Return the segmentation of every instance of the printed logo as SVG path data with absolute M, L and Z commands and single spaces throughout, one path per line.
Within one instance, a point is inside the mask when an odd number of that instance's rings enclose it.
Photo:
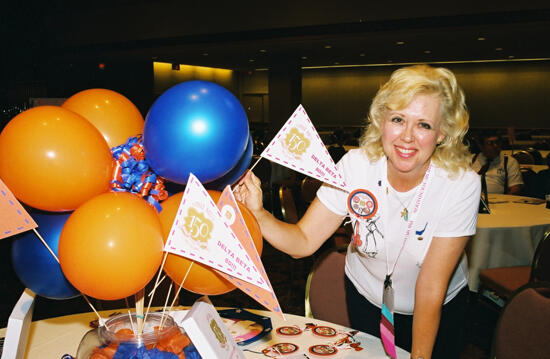
M 235 211 L 233 207 L 229 205 L 224 205 L 221 209 L 221 214 L 224 221 L 227 225 L 232 226 L 234 223 L 236 219 L 236 215 Z
M 206 245 L 211 235 L 213 227 L 213 223 L 201 212 L 192 207 L 190 207 L 187 213 L 187 216 L 184 217 L 184 225 L 182 229 L 187 236 L 200 243 L 201 247 L 206 248 Z
M 296 128 L 292 128 L 285 137 L 284 142 L 285 146 L 287 150 L 299 157 L 304 154 L 310 145 L 310 140 L 301 132 Z

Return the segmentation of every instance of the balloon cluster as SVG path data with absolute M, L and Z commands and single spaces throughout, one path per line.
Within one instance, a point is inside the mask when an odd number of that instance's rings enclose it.
M 52 299 L 63 299 L 75 296 L 80 292 L 98 299 L 113 300 L 133 295 L 149 282 L 159 268 L 163 254 L 163 247 L 183 194 L 177 193 L 169 198 L 164 186 L 166 181 L 185 185 L 191 172 L 210 188 L 212 196 L 220 195 L 219 190 L 234 183 L 244 174 L 252 159 L 253 145 L 245 112 L 236 97 L 221 86 L 205 81 L 188 81 L 170 88 L 155 101 L 144 120 L 134 104 L 121 94 L 105 89 L 84 90 L 72 96 L 61 106 L 40 106 L 25 111 L 14 117 L 0 134 L 0 176 L 16 197 L 30 207 L 30 213 L 39 226 L 38 230 L 59 259 L 59 264 L 31 232 L 19 235 L 12 248 L 12 257 L 16 273 L 25 285 L 38 294 Z M 197 263 L 190 272 L 184 286 L 188 290 L 202 294 L 221 294 L 236 288 L 210 268 Z M 178 284 L 192 261 L 170 254 L 167 259 L 165 273 Z M 240 208 L 257 247 L 261 251 L 262 238 L 256 219 L 244 206 Z

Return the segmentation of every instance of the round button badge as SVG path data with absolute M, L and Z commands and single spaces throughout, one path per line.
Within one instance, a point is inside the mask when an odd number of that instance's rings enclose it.
M 356 217 L 360 219 L 368 219 L 372 217 L 376 214 L 378 208 L 378 204 L 376 199 L 374 195 L 369 191 L 364 189 L 358 189 L 353 191 L 349 194 L 347 203 L 349 212 Z

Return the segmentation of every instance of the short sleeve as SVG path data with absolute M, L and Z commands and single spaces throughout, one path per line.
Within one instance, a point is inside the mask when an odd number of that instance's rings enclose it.
M 475 234 L 476 230 L 481 188 L 481 182 L 479 176 L 474 172 L 470 170 L 465 172 L 451 184 L 451 189 L 443 200 L 440 213 L 440 218 L 438 222 L 438 226 L 434 233 L 435 237 L 456 237 L 469 236 Z
M 338 215 L 345 216 L 348 214 L 347 203 L 348 192 L 324 182 L 317 192 L 317 197 L 329 210 Z M 349 172 L 353 167 L 354 160 L 352 159 L 357 156 L 352 151 L 348 151 L 336 165 L 341 174 L 344 176 L 344 180 L 349 184 Z
M 511 156 L 508 157 L 508 162 L 507 166 L 508 170 L 508 187 L 516 185 L 520 185 L 524 183 L 521 175 L 520 168 L 519 164 L 517 160 Z

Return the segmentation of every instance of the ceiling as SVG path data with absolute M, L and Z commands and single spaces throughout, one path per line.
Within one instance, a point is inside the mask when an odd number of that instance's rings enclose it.
M 53 58 L 68 61 L 156 61 L 244 70 L 269 68 L 272 63 L 282 61 L 299 61 L 303 67 L 462 61 L 515 61 L 523 59 L 550 59 L 550 1 L 487 1 L 483 5 L 466 1 L 444 7 L 437 1 L 416 2 L 403 6 L 398 0 L 390 4 L 362 2 L 300 2 L 280 1 L 270 7 L 261 1 L 235 2 L 230 8 L 225 1 L 212 8 L 213 2 L 186 1 L 187 9 L 181 9 L 182 2 L 163 0 L 119 1 L 97 0 L 90 4 L 61 5 L 61 1 L 53 1 L 48 9 L 34 10 L 32 21 L 22 22 L 12 21 L 14 32 L 27 39 L 30 46 L 50 54 Z

